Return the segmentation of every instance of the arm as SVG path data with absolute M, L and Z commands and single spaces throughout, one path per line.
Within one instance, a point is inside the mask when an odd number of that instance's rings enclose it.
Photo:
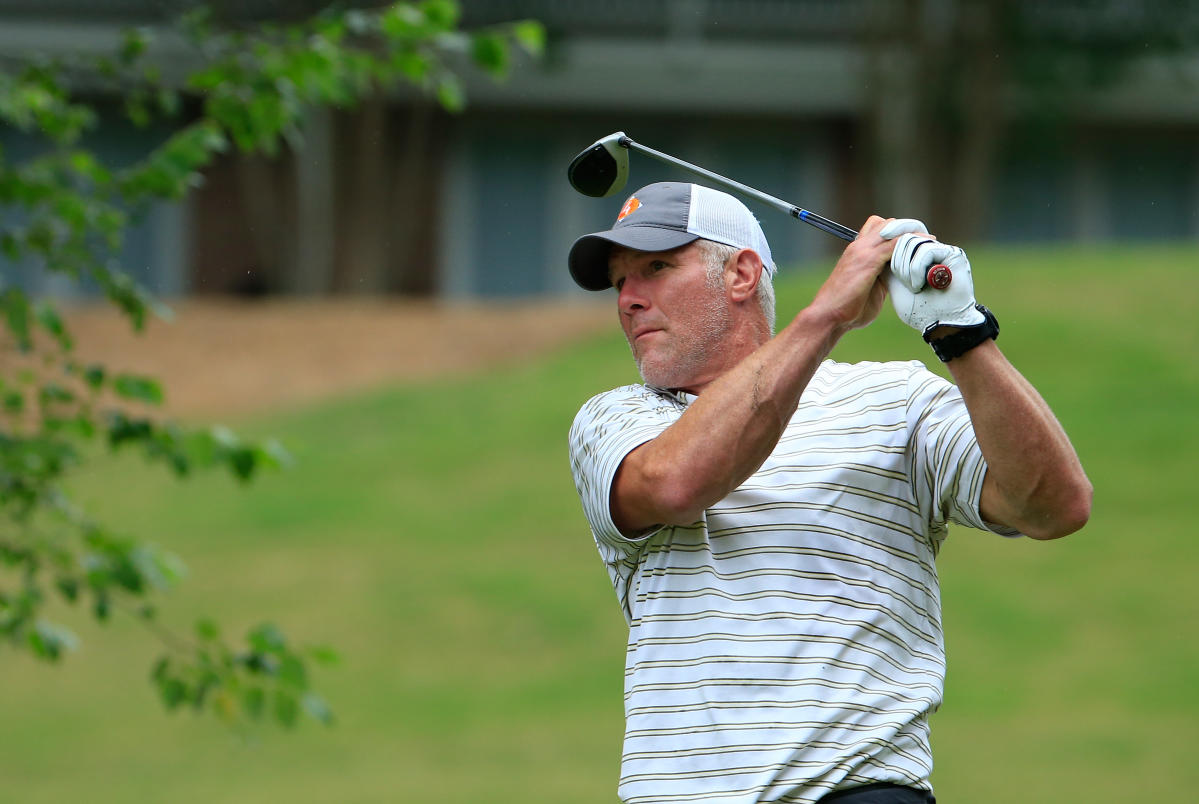
M 980 512 L 987 522 L 1008 526 L 1036 539 L 1058 538 L 1080 529 L 1089 519 L 1092 487 L 1068 438 L 1043 399 L 1003 355 L 993 340 L 988 339 L 946 363 L 961 393 L 988 468 L 981 493 Z M 962 249 L 935 241 L 928 235 L 904 234 L 896 242 L 889 285 L 895 309 L 903 321 L 935 341 L 959 327 L 980 326 L 984 315 L 976 310 L 970 265 Z M 952 268 L 953 281 L 947 290 L 926 288 L 925 273 L 933 262 L 944 262 Z
M 988 467 L 982 490 L 980 509 L 985 521 L 1012 527 L 1034 539 L 1055 539 L 1081 529 L 1089 517 L 1093 489 L 1067 436 L 1041 396 L 1003 355 L 994 341 L 987 341 L 946 364 L 961 392 Z
M 614 523 L 627 535 L 656 525 L 689 524 L 748 478 L 770 454 L 799 403 L 800 396 L 819 365 L 846 331 L 869 324 L 877 315 L 887 292 L 881 277 L 894 245 L 878 235 L 886 220 L 874 216 L 866 222 L 858 239 L 849 245 L 811 304 L 775 337 L 756 347 L 748 346 L 746 356 L 705 387 L 685 413 L 660 436 L 628 453 L 616 474 L 609 499 Z M 755 303 L 752 298 L 761 270 L 750 271 L 740 259 L 726 271 L 726 287 L 732 304 Z

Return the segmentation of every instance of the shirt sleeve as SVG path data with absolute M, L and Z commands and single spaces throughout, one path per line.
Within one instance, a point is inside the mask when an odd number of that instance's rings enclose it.
M 569 433 L 569 446 L 572 474 L 585 514 L 597 543 L 607 560 L 612 560 L 611 550 L 623 555 L 635 544 L 652 535 L 653 531 L 645 532 L 632 539 L 624 537 L 611 519 L 610 494 L 617 469 L 626 456 L 637 447 L 657 437 L 681 415 L 683 408 L 659 397 L 643 386 L 627 386 L 594 397 L 585 404 L 576 416 Z
M 1007 536 L 1021 536 L 1020 531 L 984 521 L 980 511 L 981 491 L 988 466 L 977 441 L 974 429 L 963 399 L 957 387 L 917 362 L 908 382 L 908 415 L 911 478 L 922 513 L 940 539 L 944 537 L 946 525 L 950 522 Z

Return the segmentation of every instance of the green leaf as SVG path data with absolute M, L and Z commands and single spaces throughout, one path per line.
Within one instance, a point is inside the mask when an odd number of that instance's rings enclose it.
M 137 575 L 139 589 L 142 581 L 147 581 L 156 588 L 163 590 L 173 588 L 187 573 L 185 565 L 177 556 L 143 543 L 130 549 L 127 560 Z
M 104 167 L 93 153 L 85 150 L 73 150 L 68 157 L 68 162 L 72 170 L 78 175 L 98 184 L 106 184 L 111 178 L 109 171 Z
M 80 586 L 78 580 L 74 578 L 64 577 L 56 579 L 55 585 L 66 600 L 73 603 L 77 600 Z
M 69 429 L 73 429 L 79 436 L 85 439 L 90 439 L 94 437 L 96 430 L 95 424 L 86 411 L 75 416 Z
M 103 588 L 94 588 L 93 612 L 93 616 L 99 621 L 103 622 L 107 620 L 110 614 L 111 608 L 111 601 L 107 590 Z
M 243 447 L 234 450 L 229 454 L 228 459 L 236 477 L 240 480 L 246 481 L 252 478 L 257 465 L 257 453 L 253 448 Z
M 306 692 L 301 699 L 304 710 L 313 718 L 327 726 L 333 725 L 334 719 L 332 711 L 322 697 L 312 692 Z
M 54 383 L 48 383 L 43 385 L 39 392 L 39 401 L 42 407 L 46 407 L 57 404 L 67 404 L 75 401 L 75 395 L 69 389 Z
M 154 431 L 152 423 L 146 419 L 137 419 L 131 418 L 119 411 L 113 411 L 108 413 L 106 424 L 109 445 L 115 448 L 120 447 L 130 442 L 145 442 L 151 439 Z
M 129 65 L 141 57 L 146 51 L 151 35 L 148 29 L 142 28 L 134 28 L 123 31 L 123 38 L 119 53 L 119 58 L 124 64 Z
M 308 684 L 306 668 L 301 660 L 294 655 L 288 654 L 281 657 L 277 676 L 280 683 L 301 690 L 306 689 Z
M 39 620 L 28 634 L 28 642 L 31 650 L 35 656 L 52 661 L 56 661 L 60 659 L 64 651 L 76 649 L 79 641 L 71 631 L 63 627 Z
M 252 629 L 247 638 L 250 644 L 257 652 L 277 654 L 286 649 L 286 640 L 282 632 L 272 623 L 263 623 Z
M 425 15 L 409 3 L 401 2 L 392 4 L 383 13 L 380 19 L 380 30 L 388 37 L 392 39 L 407 39 L 417 37 L 425 31 Z
M 266 696 L 265 691 L 260 687 L 254 686 L 245 689 L 242 695 L 242 704 L 243 708 L 249 717 L 253 720 L 260 720 L 265 708 Z
M 299 707 L 296 697 L 291 693 L 277 689 L 274 693 L 274 717 L 279 724 L 289 729 L 295 727 L 299 711 Z
M 161 385 L 158 381 L 150 378 L 128 374 L 122 374 L 115 377 L 113 383 L 113 389 L 119 396 L 128 399 L 141 401 L 153 405 L 160 405 L 163 401 L 164 397 Z
M 140 331 L 144 328 L 146 312 L 153 307 L 147 292 L 139 286 L 127 275 L 104 265 L 92 264 L 89 269 L 91 275 L 103 289 L 106 295 L 128 318 L 136 331 Z
M 308 651 L 311 656 L 317 663 L 327 666 L 332 666 L 340 663 L 340 656 L 331 646 L 315 646 Z
M 3 309 L 7 326 L 15 339 L 19 348 L 23 353 L 32 350 L 32 340 L 30 328 L 30 316 L 29 301 L 23 292 L 16 288 L 9 287 L 0 294 L 0 305 Z
M 457 2 L 453 0 L 424 0 L 420 7 L 424 17 L 434 32 L 450 31 L 457 27 L 460 14 Z
M 13 415 L 19 414 L 23 412 L 25 405 L 25 398 L 24 394 L 16 390 L 8 390 L 3 393 L 2 402 L 3 408 L 5 413 Z
M 248 481 L 262 467 L 277 469 L 291 465 L 293 459 L 283 446 L 274 440 L 268 440 L 260 444 L 245 444 L 234 432 L 223 426 L 218 425 L 205 430 L 191 432 L 181 438 L 183 452 L 198 465 L 207 466 L 220 463 L 225 464 L 239 480 Z
M 160 88 L 156 93 L 156 98 L 158 109 L 164 115 L 168 117 L 175 117 L 181 111 L 182 103 L 179 93 L 170 89 Z
M 93 391 L 100 389 L 104 383 L 106 375 L 105 368 L 98 364 L 92 364 L 83 369 L 82 373 L 83 379 Z
M 238 660 L 251 674 L 260 675 L 273 676 L 277 669 L 277 662 L 272 658 L 264 653 L 252 652 L 253 653 L 241 655 Z
M 524 20 L 513 23 L 511 27 L 512 37 L 523 50 L 533 57 L 540 57 L 544 55 L 546 44 L 546 31 L 544 25 L 537 21 L 531 20 Z
M 267 440 L 253 449 L 256 463 L 271 469 L 281 469 L 294 465 L 294 459 L 281 443 L 273 439 Z
M 391 58 L 391 66 L 409 81 L 419 84 L 429 75 L 432 67 L 430 60 L 425 54 L 415 51 L 399 50 Z
M 487 32 L 481 32 L 473 35 L 471 48 L 473 60 L 478 65 L 493 76 L 502 76 L 506 74 L 510 63 L 507 41 L 498 34 Z
M 465 107 L 465 95 L 459 79 L 453 75 L 448 73 L 442 75 L 438 82 L 436 93 L 437 99 L 446 110 L 453 113 L 460 113 Z
M 144 91 L 134 91 L 125 97 L 125 112 L 128 119 L 138 128 L 145 128 L 151 121 L 151 113 L 149 107 L 149 95 Z
M 209 642 L 219 639 L 220 633 L 220 629 L 216 622 L 208 618 L 202 618 L 195 623 L 195 630 L 196 634 L 201 640 Z
M 42 302 L 37 306 L 35 314 L 37 320 L 45 330 L 51 334 L 61 347 L 63 351 L 71 351 L 73 347 L 73 341 L 55 307 L 47 302 Z
M 199 711 L 203 709 L 208 694 L 220 685 L 219 679 L 213 672 L 205 671 L 198 682 L 196 682 L 191 694 L 191 702 L 195 710 Z
M 159 690 L 162 701 L 168 710 L 174 710 L 187 699 L 187 687 L 180 679 L 168 676 L 159 680 Z

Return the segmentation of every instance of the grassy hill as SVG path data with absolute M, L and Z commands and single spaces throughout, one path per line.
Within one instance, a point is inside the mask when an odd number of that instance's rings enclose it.
M 636 379 L 623 339 L 615 332 L 532 363 L 455 380 L 389 389 L 237 424 L 243 432 L 278 436 L 297 457 L 297 466 L 244 489 L 220 476 L 181 484 L 131 458 L 104 459 L 79 481 L 79 495 L 107 520 L 180 553 L 192 575 L 167 604 L 166 619 L 186 631 L 197 612 L 214 613 L 236 631 L 270 618 L 300 641 L 335 644 L 344 662 L 316 679 L 340 718 L 330 731 L 315 725 L 246 744 L 208 720 L 163 713 L 146 678 L 159 646 L 137 625 L 119 619 L 102 630 L 74 617 L 85 647 L 56 668 L 5 652 L 0 692 L 3 802 L 438 802 L 613 802 L 620 747 L 623 622 L 581 514 L 568 470 L 564 436 L 578 406 L 593 393 Z M 973 250 L 978 296 L 997 312 L 1002 328 L 999 344 L 1048 400 L 1071 435 L 1097 490 L 1092 523 L 1076 536 L 1048 544 L 1013 542 L 958 528 L 940 558 L 950 668 L 945 708 L 933 719 L 937 795 L 948 803 L 1186 800 L 1199 782 L 1193 749 L 1199 742 L 1199 593 L 1194 585 L 1199 550 L 1189 512 L 1199 435 L 1199 258 L 1193 248 L 1149 247 L 1098 252 Z M 925 345 L 887 310 L 874 326 L 845 338 L 838 359 L 932 359 Z M 797 312 L 820 280 L 794 271 L 780 286 L 780 319 Z

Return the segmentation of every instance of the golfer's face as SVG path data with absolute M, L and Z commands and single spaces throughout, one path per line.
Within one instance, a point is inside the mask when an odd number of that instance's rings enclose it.
M 705 264 L 700 251 L 694 243 L 668 252 L 641 252 L 614 247 L 609 260 L 610 277 L 617 291 L 620 322 L 645 383 L 665 388 L 694 390 L 711 381 L 721 340 L 728 330 L 730 318 L 723 283 L 709 281 Z

